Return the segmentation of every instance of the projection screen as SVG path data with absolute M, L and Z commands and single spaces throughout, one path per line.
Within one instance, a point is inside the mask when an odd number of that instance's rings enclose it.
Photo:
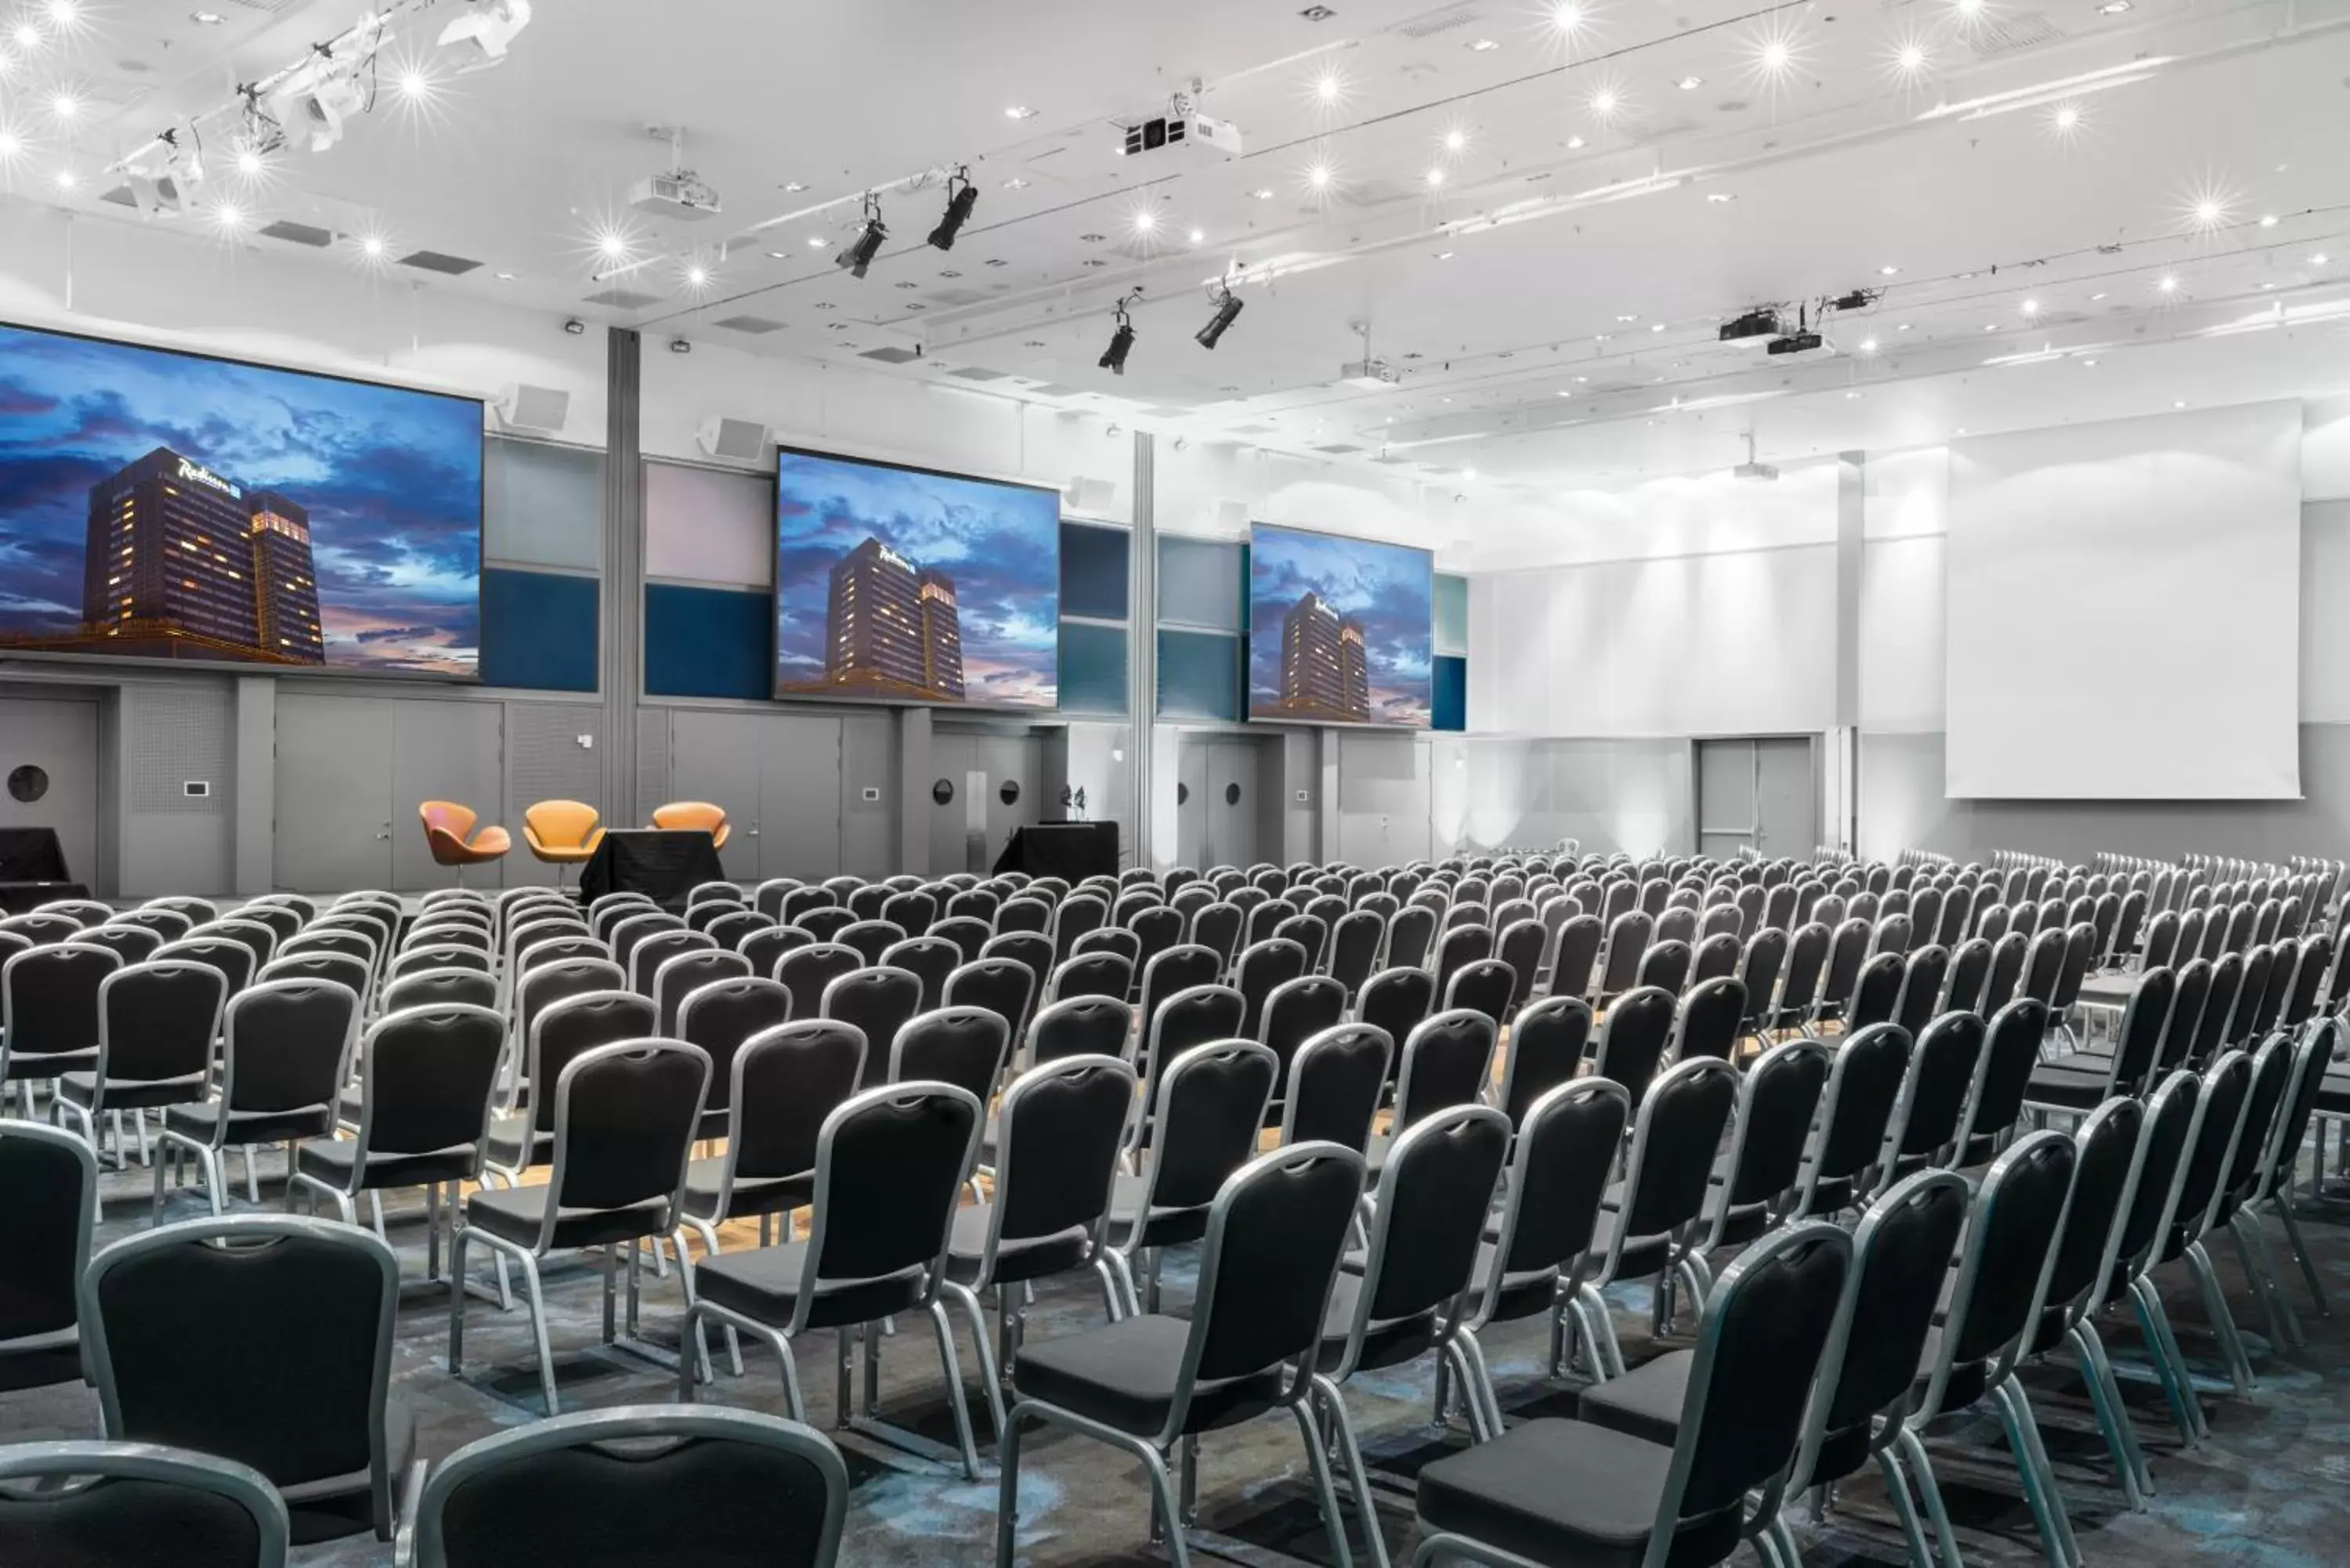
M 1952 798 L 2075 799 L 2298 799 L 2298 738 L 2301 410 L 2297 402 L 2272 402 L 1975 439 L 1952 444 L 1948 541 L 1946 794 Z

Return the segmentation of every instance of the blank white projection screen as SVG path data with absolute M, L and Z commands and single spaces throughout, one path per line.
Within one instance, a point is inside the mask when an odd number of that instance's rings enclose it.
M 2301 410 L 2296 402 L 2277 402 L 2019 433 L 1953 443 L 1947 555 L 1947 794 L 1952 798 L 2077 799 L 2298 799 L 2298 739 Z

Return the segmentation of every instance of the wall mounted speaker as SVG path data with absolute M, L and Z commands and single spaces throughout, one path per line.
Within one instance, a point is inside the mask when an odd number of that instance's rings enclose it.
M 1063 489 L 1063 496 L 1068 507 L 1076 512 L 1097 514 L 1107 514 L 1115 504 L 1117 488 L 1114 481 L 1078 474 L 1072 476 Z
M 769 434 L 767 427 L 760 423 L 713 415 L 702 422 L 697 431 L 697 444 L 710 456 L 731 462 L 758 462 L 764 454 Z
M 505 388 L 491 407 L 502 429 L 547 435 L 559 434 L 567 421 L 570 394 L 555 389 L 519 385 Z

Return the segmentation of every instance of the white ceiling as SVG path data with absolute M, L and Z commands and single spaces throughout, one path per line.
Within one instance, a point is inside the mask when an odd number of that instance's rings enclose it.
M 2350 390 L 2341 318 L 2350 303 L 2350 0 L 2138 0 L 2115 14 L 2093 0 L 1588 3 L 1571 39 L 1535 0 L 1341 0 L 1325 20 L 1281 3 L 942 5 L 931 0 L 786 7 L 751 0 L 543 0 L 504 66 L 457 78 L 430 45 L 460 0 L 437 0 L 395 24 L 377 106 L 328 154 L 284 154 L 265 192 L 234 198 L 244 230 L 280 217 L 483 264 L 430 285 L 742 349 L 957 379 L 1183 434 L 1396 463 L 1534 491 L 1728 465 L 1752 431 L 1764 458 L 1941 441 L 1955 432 L 2150 411 L 2178 403 Z M 0 121 L 31 142 L 6 177 L 19 197 L 143 221 L 104 200 L 107 164 L 178 115 L 202 111 L 351 23 L 353 0 L 81 0 L 86 25 L 29 54 L 0 85 Z M 1826 349 L 1787 358 L 1716 342 L 1717 324 L 1751 305 L 1815 300 L 1865 287 L 1883 297 L 1825 322 Z M 1116 158 L 1117 130 L 1197 79 L 1201 109 L 1241 128 L 1244 156 L 1196 149 Z M 694 224 L 628 214 L 627 188 L 669 161 L 650 125 L 683 127 L 687 161 L 722 192 L 723 214 Z M 980 206 L 951 254 L 921 244 L 945 202 L 939 171 L 968 163 Z M 877 187 L 891 237 L 862 282 L 829 260 Z M 1097 369 L 1115 300 L 1139 288 L 1138 343 L 1122 379 Z M 1247 308 L 1212 354 L 1191 342 L 1228 268 Z M 1402 381 L 1374 392 L 1338 384 L 1339 366 L 1364 354 L 1358 323 Z M 634 264 L 598 281 L 597 235 L 618 227 Z M 445 77 L 420 108 L 387 85 L 417 64 Z M 47 111 L 60 89 L 84 104 L 68 126 Z M 2012 112 L 1968 113 L 1978 99 L 2020 94 Z M 1893 65 L 1905 44 L 1926 55 L 1908 79 Z M 1792 57 L 1776 74 L 1761 58 L 1775 40 Z

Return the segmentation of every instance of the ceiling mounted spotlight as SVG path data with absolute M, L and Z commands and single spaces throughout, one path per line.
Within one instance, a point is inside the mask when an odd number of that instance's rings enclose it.
M 941 251 L 951 250 L 961 229 L 972 215 L 977 199 L 975 186 L 969 177 L 967 166 L 959 166 L 947 182 L 949 199 L 946 210 L 940 222 L 928 236 L 927 244 Z
M 1114 307 L 1116 326 L 1111 340 L 1097 361 L 1098 367 L 1121 377 L 1137 337 L 1129 317 L 1129 306 L 1140 300 L 1142 291 L 1139 288 L 1118 300 Z
M 450 23 L 439 36 L 437 43 L 443 47 L 458 44 L 470 44 L 478 51 L 482 61 L 472 68 L 479 69 L 504 62 L 512 41 L 532 20 L 532 0 L 476 0 L 471 10 Z
M 1866 308 L 1879 297 L 1881 291 L 1862 288 L 1852 290 L 1842 296 L 1832 298 L 1828 303 L 1833 309 L 1839 311 L 1854 311 Z
M 1243 303 L 1232 293 L 1228 281 L 1218 284 L 1216 308 L 1209 322 L 1195 335 L 1195 339 L 1203 348 L 1213 350 L 1224 334 L 1243 308 Z
M 864 279 L 887 236 L 887 229 L 881 216 L 878 196 L 868 190 L 863 197 L 864 217 L 856 238 L 835 255 L 835 265 L 849 271 L 853 277 Z

